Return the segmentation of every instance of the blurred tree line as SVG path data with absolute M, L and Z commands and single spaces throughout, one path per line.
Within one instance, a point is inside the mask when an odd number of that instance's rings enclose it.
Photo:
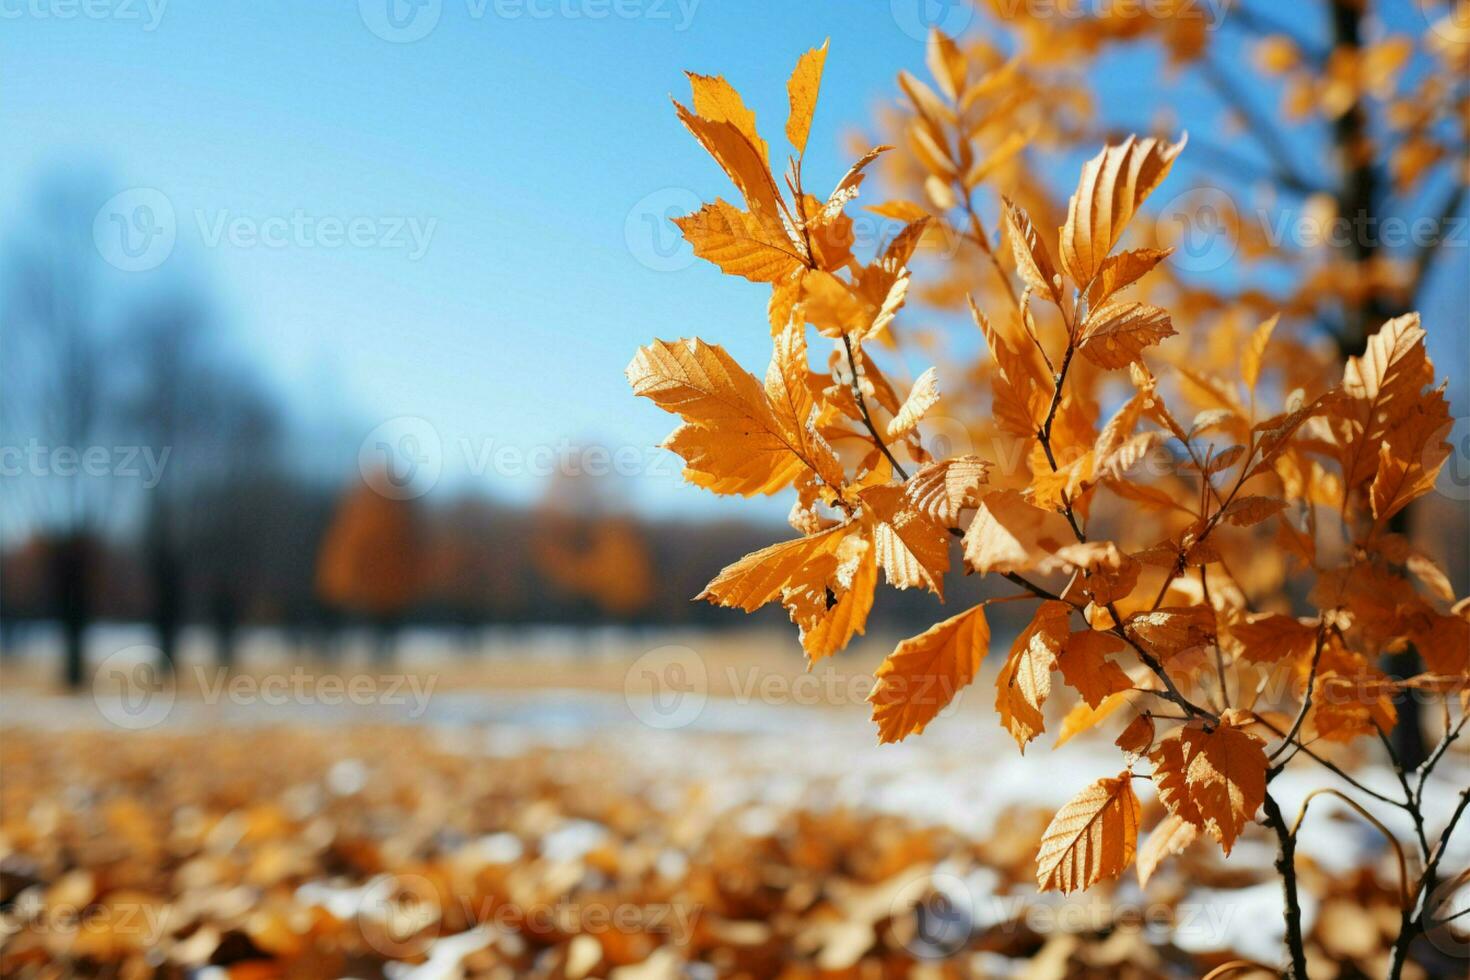
M 0 242 L 0 453 L 0 655 L 58 636 L 63 680 L 71 688 L 89 683 L 88 663 L 113 652 L 88 643 L 89 629 L 100 623 L 147 623 L 165 669 L 175 666 L 186 627 L 205 627 L 219 665 L 234 666 L 243 630 L 276 627 L 299 655 L 331 655 L 347 629 L 371 628 L 384 657 L 404 624 L 452 627 L 468 650 L 482 649 L 480 628 L 488 624 L 733 624 L 714 607 L 689 601 L 724 563 L 771 540 L 772 529 L 755 524 L 639 519 L 607 507 L 602 492 L 586 480 L 556 479 L 538 507 L 517 509 L 476 494 L 401 500 L 358 471 L 355 449 L 305 431 L 249 359 L 236 349 L 204 286 L 144 276 L 120 276 L 101 259 L 91 226 L 108 184 L 93 174 L 49 179 L 34 195 L 31 212 Z M 915 595 L 889 607 L 893 617 L 919 619 L 923 600 Z

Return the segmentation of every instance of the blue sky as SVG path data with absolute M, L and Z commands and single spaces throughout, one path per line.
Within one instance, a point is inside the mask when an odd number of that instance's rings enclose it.
M 341 416 L 360 434 L 397 415 L 426 419 L 440 442 L 446 486 L 472 482 L 502 496 L 528 500 L 541 491 L 538 476 L 475 475 L 496 449 L 528 450 L 573 441 L 648 448 L 669 431 L 669 417 L 630 396 L 621 373 L 636 347 L 652 338 L 697 334 L 720 342 L 759 372 L 767 355 L 763 290 L 675 254 L 673 232 L 649 223 L 663 212 L 728 192 L 723 178 L 677 123 L 666 96 L 686 97 L 685 68 L 726 75 L 742 91 L 774 145 L 785 117 L 785 77 L 802 49 L 833 40 L 806 170 L 824 184 L 846 168 L 839 138 L 894 94 L 898 69 L 922 69 L 923 45 L 913 2 L 674 0 L 424 0 L 418 13 L 403 0 L 150 0 L 91 0 L 94 16 L 61 17 L 72 0 L 6 0 L 0 7 L 0 129 L 9 137 L 0 164 L 0 207 L 15 216 L 42 174 L 82 164 L 100 167 L 114 193 L 159 193 L 174 216 L 176 242 L 158 267 L 126 276 L 129 285 L 172 277 L 202 282 L 224 312 L 241 350 L 260 364 L 297 413 Z M 643 507 L 743 513 L 741 502 L 716 502 L 679 482 L 668 464 L 637 490 Z M 1121 106 L 1155 102 L 1154 62 L 1144 59 L 1109 75 L 1104 97 Z M 404 34 L 428 33 L 405 44 L 382 14 L 386 2 L 398 2 Z

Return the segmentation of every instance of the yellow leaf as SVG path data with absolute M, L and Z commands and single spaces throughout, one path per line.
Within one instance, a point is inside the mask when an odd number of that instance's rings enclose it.
M 990 633 L 983 606 L 977 606 L 935 625 L 918 636 L 902 641 L 875 671 L 876 684 L 868 698 L 873 705 L 872 720 L 878 724 L 880 742 L 892 742 L 922 731 L 953 699 L 960 689 L 971 682 L 988 647 Z
M 1090 630 L 1072 632 L 1055 660 L 1065 682 L 1079 692 L 1086 703 L 1095 708 L 1109 695 L 1131 688 L 1131 681 L 1119 665 L 1106 658 L 1124 648 L 1124 642 L 1114 634 Z
M 1141 807 L 1131 785 L 1132 776 L 1125 772 L 1116 777 L 1098 780 L 1061 808 L 1044 832 L 1037 857 L 1037 880 L 1040 891 L 1059 890 L 1066 893 L 1087 888 L 1101 880 L 1118 877 L 1134 858 Z
M 1130 286 L 1150 271 L 1162 260 L 1171 254 L 1172 249 L 1143 248 L 1136 250 L 1123 252 L 1108 258 L 1103 262 L 1087 294 L 1089 308 L 1096 308 L 1105 304 L 1109 298 Z
M 784 431 L 787 443 L 801 460 L 829 487 L 839 490 L 845 482 L 845 473 L 834 451 L 816 430 L 813 420 L 815 402 L 813 398 L 805 330 L 803 326 L 793 321 L 775 337 L 772 358 L 765 380 L 765 393 L 774 415 Z
M 1101 368 L 1123 368 L 1140 359 L 1144 349 L 1174 334 L 1168 313 L 1162 309 L 1139 303 L 1112 304 L 1090 311 L 1082 327 L 1078 350 Z
M 958 102 L 965 88 L 967 68 L 965 57 L 953 40 L 944 34 L 936 27 L 931 27 L 926 48 L 926 64 L 935 80 L 947 97 L 953 102 Z
M 1164 608 L 1135 614 L 1127 619 L 1127 630 L 1161 657 L 1167 659 L 1192 648 L 1207 644 L 1215 634 L 1215 617 L 1212 609 L 1202 606 L 1177 608 Z
M 819 472 L 830 467 L 820 459 L 807 457 L 813 443 L 805 436 L 777 417 L 761 384 L 720 347 L 697 340 L 672 342 L 660 341 L 639 350 L 626 372 L 635 393 L 686 420 L 663 444 L 684 458 L 686 480 L 720 494 L 770 494 L 786 487 L 806 468 Z
M 716 264 L 724 273 L 741 276 L 755 282 L 777 283 L 801 266 L 803 261 L 788 237 L 771 238 L 764 224 L 753 215 L 719 199 L 691 214 L 674 220 L 697 256 Z
M 1140 886 L 1145 887 L 1160 863 L 1166 858 L 1180 853 L 1197 839 L 1198 830 L 1194 825 L 1168 813 L 1160 821 L 1139 849 L 1137 856 L 1137 869 Z
M 1083 702 L 1076 703 L 1063 718 L 1054 747 L 1060 747 L 1077 735 L 1089 730 L 1110 716 L 1129 702 L 1126 694 L 1121 692 L 1107 697 L 1098 707 L 1094 708 Z
M 1241 371 L 1243 380 L 1250 391 L 1254 391 L 1258 383 L 1266 349 L 1272 334 L 1279 320 L 1279 314 L 1272 316 L 1258 326 L 1251 336 L 1241 356 Z
M 927 464 L 916 472 L 905 485 L 905 492 L 912 506 L 943 528 L 958 527 L 961 510 L 977 506 L 980 495 L 980 487 L 986 482 L 991 463 L 975 455 L 963 455 Z
M 1172 144 L 1152 138 L 1140 139 L 1131 136 L 1121 144 L 1106 147 L 1085 164 L 1076 192 L 1070 199 L 1067 219 L 1060 236 L 1060 254 L 1062 267 L 1080 289 L 1087 288 L 1141 203 L 1164 178 L 1184 145 L 1184 141 Z
M 830 570 L 818 580 L 814 578 L 787 592 L 782 600 L 799 629 L 800 641 L 810 663 L 844 649 L 855 635 L 864 632 L 867 618 L 872 608 L 877 579 L 876 555 L 870 539 L 863 535 L 852 534 L 844 538 L 836 550 L 814 559 Z
M 786 129 L 788 139 L 799 155 L 804 154 L 819 92 L 829 42 L 825 40 L 821 47 L 809 50 L 800 57 L 787 85 L 790 108 Z
M 936 368 L 932 367 L 921 374 L 912 387 L 909 394 L 887 428 L 887 439 L 892 440 L 901 439 L 915 429 L 924 416 L 939 400 L 939 393 Z
M 981 501 L 977 514 L 964 535 L 964 552 L 966 561 L 976 572 L 1021 572 L 1029 569 L 1073 539 L 1065 519 L 1059 514 L 1032 506 L 1014 489 L 989 492 Z
M 1041 708 L 1050 693 L 1051 673 L 1058 652 L 1067 638 L 1069 608 L 1064 602 L 1046 601 L 1040 606 L 1028 627 L 1018 636 L 997 677 L 997 695 L 996 706 L 1002 724 L 1017 741 L 1023 752 L 1026 744 L 1045 730 Z
M 769 160 L 766 142 L 758 135 L 754 113 L 747 108 L 738 92 L 722 77 L 685 72 L 691 83 L 693 108 L 698 115 L 713 122 L 730 123 L 758 153 L 763 161 Z
M 912 506 L 901 485 L 874 486 L 860 492 L 859 496 L 873 522 L 874 541 L 879 563 L 889 583 L 897 588 L 924 587 L 943 597 L 943 577 L 949 568 L 949 536 L 946 529 Z
M 1059 303 L 1062 297 L 1060 286 L 1055 267 L 1034 225 L 1026 212 L 1007 198 L 1003 198 L 1003 216 L 1018 272 L 1025 283 Z
M 779 202 L 780 196 L 767 162 L 763 143 L 758 146 L 751 141 L 738 125 L 728 121 L 708 119 L 675 102 L 676 113 L 684 124 L 726 173 L 742 195 L 747 208 L 764 227 L 769 240 L 780 240 L 786 233 Z
M 723 569 L 696 598 L 707 600 L 715 604 L 751 612 L 781 597 L 783 591 L 810 584 L 810 578 L 801 578 L 801 572 L 821 569 L 813 562 L 822 556 L 835 554 L 852 528 L 844 523 L 814 535 L 779 543 L 749 554 Z

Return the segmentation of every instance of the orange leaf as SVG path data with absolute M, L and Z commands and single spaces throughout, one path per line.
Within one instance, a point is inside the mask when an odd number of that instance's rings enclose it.
M 1037 880 L 1040 891 L 1059 890 L 1065 893 L 1087 888 L 1101 880 L 1118 877 L 1134 858 L 1141 805 L 1132 789 L 1130 773 L 1125 772 L 1116 777 L 1099 780 L 1062 807 L 1045 830 L 1037 857 Z
M 873 705 L 872 718 L 878 725 L 880 742 L 892 742 L 922 731 L 953 699 L 959 690 L 972 681 L 989 644 L 990 632 L 983 605 L 977 606 L 935 625 L 920 635 L 902 641 L 875 671 L 876 684 L 868 698 Z
M 1050 692 L 1051 674 L 1057 654 L 1068 635 L 1069 606 L 1061 602 L 1050 601 L 1042 603 L 1028 627 L 1018 636 L 997 677 L 997 695 L 996 706 L 1002 724 L 1014 737 L 1023 752 L 1026 745 L 1045 729 L 1041 709 Z
M 1172 814 L 1166 814 L 1155 827 L 1138 851 L 1137 858 L 1137 869 L 1140 886 L 1145 887 L 1160 863 L 1167 857 L 1179 854 L 1197 839 L 1198 827 Z
M 829 42 L 825 41 L 821 47 L 809 50 L 800 57 L 787 85 L 790 108 L 786 129 L 787 137 L 799 155 L 804 153 L 818 97 Z
M 1164 179 L 1184 144 L 1183 140 L 1173 144 L 1152 138 L 1140 139 L 1131 136 L 1121 144 L 1107 146 L 1085 164 L 1077 189 L 1070 200 L 1066 222 L 1060 233 L 1061 266 L 1079 288 L 1087 288 L 1143 200 Z
M 1097 707 L 1107 695 L 1130 689 L 1131 681 L 1119 665 L 1107 659 L 1109 655 L 1123 649 L 1125 643 L 1114 634 L 1089 630 L 1072 632 L 1055 660 L 1065 682 L 1078 691 L 1090 706 Z

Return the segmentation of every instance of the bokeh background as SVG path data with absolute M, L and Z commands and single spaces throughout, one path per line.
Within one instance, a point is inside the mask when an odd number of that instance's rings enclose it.
M 923 744 L 873 748 L 863 700 L 877 659 L 937 616 L 933 598 L 889 591 L 852 654 L 811 675 L 779 610 L 746 617 L 689 600 L 724 563 L 784 536 L 788 500 L 719 499 L 682 482 L 677 458 L 658 449 L 669 419 L 632 396 L 621 372 L 640 343 L 698 333 L 755 366 L 768 355 L 764 291 L 696 260 L 669 220 L 729 190 L 672 113 L 687 69 L 730 77 L 771 132 L 785 115 L 785 76 L 801 50 L 832 40 L 805 173 L 834 181 L 899 103 L 898 71 L 921 72 L 929 29 L 1013 50 L 1017 11 L 1059 31 L 1096 16 L 1180 20 L 1210 43 L 1212 69 L 1181 58 L 1175 33 L 1120 30 L 1086 66 L 1098 133 L 1188 129 L 1192 141 L 1171 181 L 1215 194 L 1162 203 L 1200 282 L 1292 296 L 1296 267 L 1235 268 L 1239 225 L 1290 239 L 1330 190 L 1329 121 L 1257 127 L 1289 93 L 1260 60 L 1271 37 L 1331 48 L 1331 4 L 1161 3 L 1135 16 L 1106 3 L 969 5 L 941 0 L 745 4 L 728 0 L 283 0 L 17 0 L 0 8 L 0 720 L 6 727 L 0 869 L 6 974 L 215 969 L 253 975 L 424 975 L 775 975 L 795 961 L 842 976 L 878 953 L 932 966 L 969 943 L 971 974 L 1062 976 L 1077 956 L 1092 970 L 1155 975 L 1244 954 L 1270 960 L 1274 939 L 1245 926 L 1279 914 L 1265 882 L 1192 931 L 1178 914 L 1243 881 L 1202 857 L 1166 901 L 1169 925 L 1116 931 L 1120 901 L 1145 920 L 1157 909 L 1137 889 L 1100 911 L 1084 902 L 1037 904 L 1023 891 L 1038 812 L 1063 801 L 1101 765 L 1077 745 L 1023 766 L 989 715 L 982 683 Z M 1470 586 L 1467 355 L 1470 257 L 1461 154 L 1391 201 L 1401 214 L 1434 220 L 1433 244 L 1385 247 L 1419 272 L 1411 290 L 1456 415 L 1455 453 L 1421 519 L 1460 596 Z M 1364 44 L 1448 22 L 1450 51 L 1470 44 L 1466 5 L 1398 0 L 1363 12 Z M 1359 895 L 1311 910 L 1346 962 L 1375 912 Z M 1357 874 L 1384 855 L 1346 829 L 1311 855 L 1332 873 Z M 681 936 L 709 972 L 688 974 L 650 913 L 709 912 Z M 80 926 L 35 934 L 20 925 L 35 901 L 79 909 Z M 1038 158 L 1039 174 L 1064 194 L 1086 152 Z M 533 928 L 524 917 L 571 894 L 574 920 Z M 634 927 L 591 929 L 587 916 L 636 906 Z M 1443 69 L 1420 51 L 1395 69 L 1411 80 Z M 944 327 L 955 312 L 918 303 L 907 315 Z M 474 931 L 503 906 L 522 916 L 498 931 Z M 1262 189 L 1270 172 L 1297 179 L 1284 195 Z

